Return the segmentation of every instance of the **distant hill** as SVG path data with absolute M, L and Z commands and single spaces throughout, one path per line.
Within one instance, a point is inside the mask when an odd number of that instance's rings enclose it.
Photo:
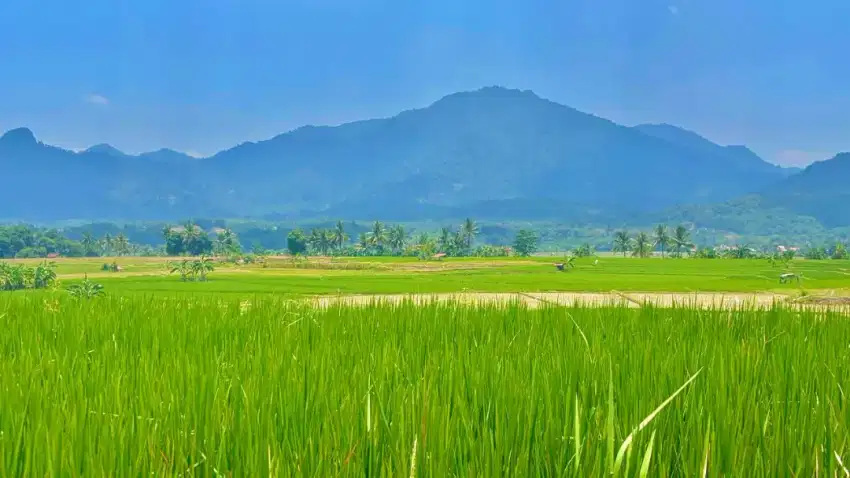
M 795 168 L 783 168 L 765 161 L 745 146 L 737 145 L 721 146 L 708 140 L 694 132 L 668 124 L 644 124 L 633 127 L 646 134 L 651 135 L 695 152 L 716 158 L 716 167 L 727 167 L 754 172 L 773 175 L 777 174 L 787 176 L 799 171 Z
M 0 195 L 7 218 L 34 220 L 80 219 L 164 219 L 194 217 L 238 217 L 268 215 L 416 219 L 444 216 L 535 218 L 544 217 L 581 221 L 591 218 L 622 217 L 667 209 L 682 204 L 705 204 L 724 201 L 763 190 L 787 178 L 789 172 L 764 161 L 744 147 L 721 147 L 695 134 L 669 125 L 647 125 L 631 128 L 548 101 L 528 91 L 491 87 L 447 96 L 425 108 L 403 112 L 394 117 L 361 121 L 334 127 L 306 126 L 264 141 L 245 143 L 202 160 L 166 149 L 133 157 L 107 145 L 98 145 L 78 154 L 39 143 L 28 129 L 12 130 L 0 139 L 0 167 L 8 179 Z
M 813 163 L 801 172 L 765 189 L 760 195 L 766 207 L 780 207 L 798 214 L 814 217 L 826 226 L 833 227 L 850 225 L 850 153 L 842 153 L 830 159 Z

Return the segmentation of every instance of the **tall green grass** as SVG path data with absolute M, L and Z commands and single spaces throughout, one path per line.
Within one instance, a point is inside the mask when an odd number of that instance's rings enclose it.
M 90 301 L 53 300 L 27 296 L 0 296 L 0 476 L 137 476 L 146 475 L 251 476 L 599 476 L 611 473 L 627 476 L 843 476 L 850 459 L 850 322 L 846 317 L 786 310 L 737 310 L 655 309 L 478 307 L 447 305 L 311 309 L 297 303 L 264 299 L 224 302 L 213 299 L 103 298 Z

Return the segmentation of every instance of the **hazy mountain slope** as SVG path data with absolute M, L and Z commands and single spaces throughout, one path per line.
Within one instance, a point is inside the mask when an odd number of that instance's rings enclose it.
M 765 189 L 761 195 L 765 205 L 771 207 L 781 207 L 796 213 L 814 217 L 827 226 L 850 226 L 850 153 L 841 153 L 831 159 L 814 163 L 799 173 L 788 178 L 780 183 Z
M 274 213 L 398 218 L 453 214 L 490 216 L 584 218 L 589 216 L 622 217 L 688 203 L 702 204 L 727 200 L 765 188 L 787 174 L 743 148 L 722 147 L 671 126 L 629 128 L 541 98 L 530 92 L 493 87 L 449 95 L 425 108 L 403 112 L 394 117 L 355 122 L 334 127 L 303 127 L 264 141 L 242 144 L 205 159 L 195 159 L 167 149 L 131 157 L 105 144 L 77 154 L 38 143 L 29 130 L 15 130 L 0 138 L 0 165 L 6 176 L 15 178 L 0 195 L 7 207 L 0 216 L 24 219 L 108 218 L 135 219 L 211 216 L 220 217 L 254 216 Z

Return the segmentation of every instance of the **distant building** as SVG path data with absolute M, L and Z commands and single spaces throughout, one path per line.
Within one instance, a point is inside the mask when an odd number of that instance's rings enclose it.
M 55 253 L 51 253 L 47 254 L 47 258 L 50 259 L 52 259 L 59 258 L 61 254 L 53 252 Z

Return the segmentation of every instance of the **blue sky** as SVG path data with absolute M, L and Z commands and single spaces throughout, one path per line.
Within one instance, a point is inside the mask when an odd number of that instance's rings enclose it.
M 43 142 L 77 149 L 104 142 L 133 153 L 165 147 L 205 155 L 247 140 L 264 139 L 304 124 L 331 124 L 393 114 L 405 109 L 424 106 L 450 93 L 494 84 L 533 90 L 539 95 L 623 123 L 666 122 L 686 127 L 723 144 L 746 144 L 771 161 L 794 165 L 828 157 L 841 150 L 850 150 L 850 66 L 846 52 L 850 50 L 850 2 L 843 0 L 784 1 L 780 0 L 430 0 L 426 2 L 370 0 L 95 0 L 31 0 L 4 5 L 0 25 L 0 130 L 28 125 Z

